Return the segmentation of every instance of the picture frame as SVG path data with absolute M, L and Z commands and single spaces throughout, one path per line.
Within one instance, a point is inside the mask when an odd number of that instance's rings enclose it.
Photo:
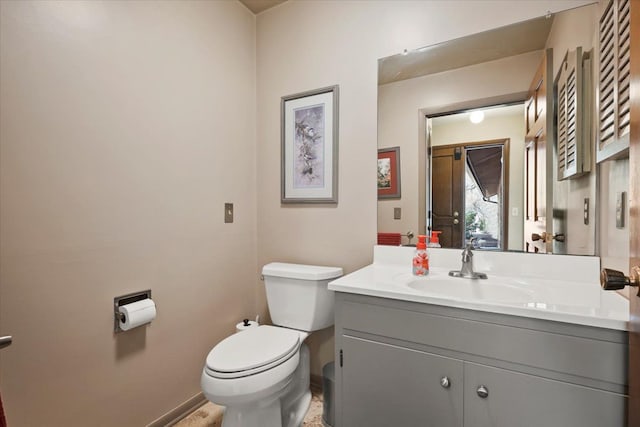
M 378 195 L 378 199 L 397 199 L 401 198 L 401 180 L 400 157 L 400 147 L 379 148 L 378 153 L 377 180 Z
M 281 97 L 281 204 L 301 203 L 319 203 L 338 204 L 338 108 L 339 86 L 335 85 L 287 96 Z

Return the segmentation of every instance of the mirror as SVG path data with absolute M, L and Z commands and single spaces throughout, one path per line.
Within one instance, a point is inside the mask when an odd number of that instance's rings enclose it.
M 393 149 L 398 155 L 396 178 L 392 168 L 389 179 L 381 180 L 379 169 L 378 234 L 391 244 L 397 244 L 397 234 L 402 245 L 415 244 L 417 234 L 428 234 L 431 229 L 441 231 L 442 247 L 461 247 L 470 242 L 479 250 L 539 251 L 557 254 L 595 255 L 597 175 L 594 158 L 585 157 L 585 172 L 569 179 L 558 178 L 558 150 L 556 142 L 556 97 L 554 90 L 565 55 L 580 46 L 586 75 L 593 72 L 589 59 L 596 42 L 597 5 L 593 4 L 380 59 L 378 65 L 378 135 L 379 165 L 383 164 L 383 153 Z M 539 146 L 534 144 L 527 115 L 545 101 L 534 84 L 543 58 L 546 63 L 550 120 L 545 130 L 547 154 L 534 162 Z M 393 198 L 381 196 L 380 182 L 387 182 L 401 183 Z M 484 121 L 474 124 L 469 120 L 471 113 L 484 112 Z M 585 132 L 585 146 L 592 150 L 595 132 Z M 595 86 L 585 77 L 585 93 L 595 93 Z M 593 112 L 593 100 L 585 99 L 585 111 Z M 536 172 L 547 180 L 532 184 Z M 530 228 L 534 219 L 543 225 L 538 228 Z M 454 200 L 460 200 L 460 207 L 455 209 Z M 545 204 L 532 205 L 534 199 Z M 533 103 L 532 92 L 538 97 Z

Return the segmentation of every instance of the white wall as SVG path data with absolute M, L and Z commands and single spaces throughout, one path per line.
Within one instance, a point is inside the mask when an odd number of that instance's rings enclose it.
M 10 426 L 143 426 L 200 392 L 199 380 L 207 351 L 231 332 L 238 319 L 255 315 L 256 251 L 255 16 L 238 2 L 62 1 L 1 1 L 0 10 L 0 333 L 14 335 L 14 345 L 1 351 L 0 364 L 2 397 Z M 157 318 L 150 326 L 113 335 L 113 297 L 149 287 L 159 308 Z M 223 203 L 235 203 L 235 223 L 223 224 Z
M 507 7 L 503 1 L 329 1 L 302 1 L 292 0 L 260 14 L 257 19 L 258 55 L 258 147 L 258 265 L 274 260 L 293 261 L 342 266 L 350 272 L 372 261 L 372 246 L 375 242 L 377 201 L 375 178 L 377 150 L 377 60 L 389 55 L 497 27 L 586 3 L 582 1 L 520 1 Z M 280 201 L 280 97 L 325 86 L 340 84 L 340 115 L 339 202 L 337 206 L 281 206 Z M 312 372 L 319 376 L 322 364 L 333 359 L 332 330 L 315 333 L 310 339 L 312 350 Z

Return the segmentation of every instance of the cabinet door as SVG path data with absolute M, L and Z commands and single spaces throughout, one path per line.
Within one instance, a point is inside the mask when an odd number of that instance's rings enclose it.
M 471 363 L 465 363 L 464 370 L 465 386 L 464 399 L 465 427 L 604 427 L 623 427 L 625 423 L 626 396 L 539 377 Z M 488 394 L 485 398 L 480 397 L 478 390 L 483 385 Z
M 463 404 L 463 362 L 453 359 L 404 348 L 347 336 L 343 336 L 342 345 L 344 360 L 342 370 L 342 421 L 340 425 L 346 427 L 366 426 L 395 427 L 437 427 L 462 426 Z M 448 387 L 441 385 L 441 379 L 448 378 Z

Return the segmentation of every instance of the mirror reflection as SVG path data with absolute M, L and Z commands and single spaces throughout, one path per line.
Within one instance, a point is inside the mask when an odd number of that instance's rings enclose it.
M 575 132 L 575 123 L 561 119 L 558 126 L 558 113 L 567 114 L 560 106 L 565 92 L 566 72 L 573 57 L 583 78 L 580 87 L 586 93 L 593 91 L 592 62 L 597 6 L 589 5 L 386 58 L 379 60 L 378 115 L 378 153 L 393 149 L 399 157 L 398 182 L 402 184 L 392 199 L 379 193 L 378 210 L 379 241 L 406 244 L 416 243 L 415 235 L 438 230 L 442 247 L 461 248 L 470 242 L 477 250 L 501 250 L 593 255 L 595 251 L 596 169 L 591 150 L 594 143 L 591 117 L 594 100 L 581 98 L 583 117 L 579 145 L 586 148 L 579 159 L 577 171 L 571 175 L 565 173 L 566 158 L 576 150 L 563 142 L 563 132 Z

